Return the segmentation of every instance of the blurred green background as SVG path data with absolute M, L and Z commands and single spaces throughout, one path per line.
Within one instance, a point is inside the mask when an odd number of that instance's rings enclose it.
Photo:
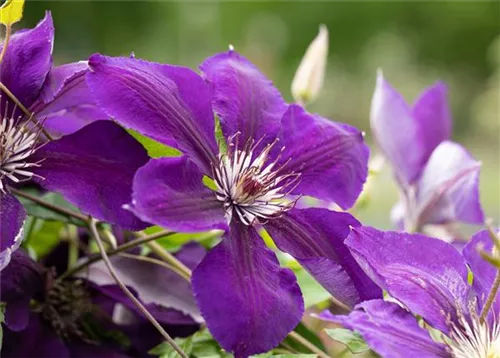
M 112 55 L 128 55 L 133 51 L 137 57 L 168 63 L 196 67 L 204 58 L 216 52 L 225 51 L 230 44 L 258 65 L 266 75 L 274 81 L 287 100 L 291 100 L 290 85 L 296 68 L 309 42 L 316 36 L 319 24 L 326 24 L 330 33 L 330 55 L 324 88 L 319 98 L 309 109 L 328 117 L 355 125 L 367 132 L 367 140 L 371 142 L 369 127 L 369 107 L 374 86 L 376 69 L 382 67 L 387 78 L 411 103 L 422 89 L 440 78 L 447 82 L 454 121 L 454 139 L 464 144 L 483 164 L 481 179 L 481 195 L 487 215 L 500 222 L 500 12 L 500 2 L 458 1 L 423 2 L 259 2 L 192 2 L 96 1 L 36 2 L 27 1 L 22 26 L 34 26 L 46 9 L 52 11 L 56 28 L 55 56 L 57 64 L 85 59 L 94 51 Z M 390 227 L 388 212 L 397 199 L 397 193 L 388 168 L 376 180 L 369 205 L 356 214 L 366 223 L 386 228 Z

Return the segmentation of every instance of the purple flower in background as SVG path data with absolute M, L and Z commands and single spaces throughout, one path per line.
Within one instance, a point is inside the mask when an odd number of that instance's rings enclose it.
M 52 68 L 52 53 L 54 30 L 51 16 L 48 12 L 45 17 L 34 29 L 19 31 L 12 36 L 0 67 L 0 80 L 9 93 L 0 90 L 0 271 L 9 263 L 11 252 L 18 247 L 22 238 L 22 227 L 26 214 L 20 202 L 9 193 L 8 185 L 15 185 L 21 181 L 34 180 L 48 190 L 58 191 L 83 211 L 101 219 L 132 229 L 142 228 L 146 226 L 130 213 L 122 209 L 122 205 L 129 201 L 133 176 L 136 170 L 148 161 L 146 151 L 119 126 L 109 121 L 93 121 L 107 118 L 103 112 L 97 108 L 88 89 L 85 79 L 88 68 L 87 64 L 80 62 Z M 54 136 L 67 135 L 58 140 L 52 141 L 42 132 L 41 125 Z M 36 114 L 32 118 L 24 113 L 19 106 L 23 106 Z M 12 100 L 10 93 L 16 97 L 17 101 Z
M 6 303 L 5 312 L 5 326 L 2 349 L 2 357 L 48 358 L 85 357 L 128 357 L 119 350 L 119 346 L 104 341 L 104 345 L 98 345 L 91 335 L 86 331 L 84 323 L 93 310 L 93 306 L 82 282 L 70 280 L 60 282 L 56 282 L 52 274 L 32 260 L 21 248 L 13 253 L 11 263 L 2 272 L 0 297 L 1 301 Z
M 440 82 L 426 89 L 412 106 L 408 105 L 397 91 L 379 73 L 371 109 L 371 125 L 375 140 L 393 168 L 396 179 L 400 187 L 402 200 L 394 207 L 392 217 L 397 224 L 409 231 L 422 231 L 427 224 L 447 224 L 459 221 L 478 224 L 485 220 L 479 200 L 478 179 L 479 181 L 480 164 L 462 146 L 449 140 L 451 132 L 451 120 L 446 95 L 446 86 Z
M 176 273 L 165 267 L 154 262 L 141 261 L 136 255 L 129 254 L 125 256 L 112 257 L 111 261 L 118 274 L 158 322 L 162 324 L 169 334 L 175 337 L 182 336 L 188 336 L 198 330 L 203 320 L 196 305 L 190 283 Z M 116 284 L 102 261 L 90 266 L 88 272 L 81 272 L 79 276 L 92 282 L 95 291 L 99 292 L 101 299 L 108 297 L 108 312 L 114 323 L 127 333 L 132 341 L 135 350 L 144 355 L 151 349 L 165 340 L 144 316 L 137 307 Z M 206 250 L 199 244 L 195 242 L 186 243 L 175 255 L 183 264 L 192 269 L 199 263 L 206 254 Z M 151 254 L 148 259 L 156 259 Z
M 90 57 L 88 83 L 102 108 L 123 125 L 183 152 L 182 157 L 153 159 L 135 175 L 131 210 L 143 220 L 177 231 L 190 232 L 218 229 L 226 230 L 223 240 L 211 250 L 193 272 L 192 281 L 197 303 L 210 331 L 226 350 L 243 357 L 273 349 L 296 326 L 303 314 L 303 300 L 295 278 L 290 270 L 281 268 L 274 253 L 266 247 L 257 230 L 262 224 L 281 250 L 292 255 L 339 300 L 350 307 L 368 298 L 380 297 L 381 292 L 366 276 L 356 264 L 343 243 L 350 226 L 360 225 L 351 215 L 322 209 L 294 209 L 294 197 L 308 195 L 335 202 L 346 209 L 354 203 L 366 178 L 368 150 L 359 131 L 352 127 L 309 114 L 301 106 L 287 104 L 271 83 L 248 60 L 233 51 L 208 58 L 201 66 L 203 78 L 188 68 L 159 64 L 131 58 L 113 58 L 97 55 Z M 220 152 L 215 136 L 214 110 L 220 119 L 221 129 L 227 144 L 227 151 Z
M 461 253 L 448 243 L 422 235 L 391 232 L 383 232 L 367 227 L 354 228 L 345 242 L 355 258 L 369 276 L 393 298 L 403 305 L 376 299 L 359 304 L 348 316 L 334 316 L 329 318 L 341 323 L 347 328 L 358 331 L 372 348 L 383 357 L 399 358 L 446 357 L 462 358 L 483 357 L 497 357 L 500 353 L 500 295 L 496 296 L 484 322 L 479 319 L 494 281 L 496 273 L 495 267 L 482 259 L 476 249 L 479 244 L 487 251 L 493 250 L 493 244 L 487 230 L 476 233 Z M 428 331 L 419 324 L 413 314 L 418 315 L 431 327 L 441 332 L 439 339 L 432 339 Z M 468 267 L 473 275 L 473 285 L 468 284 Z

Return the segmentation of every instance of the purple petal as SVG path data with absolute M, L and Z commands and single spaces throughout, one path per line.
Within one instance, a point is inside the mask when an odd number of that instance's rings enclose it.
M 172 230 L 184 232 L 199 232 L 214 229 L 227 229 L 227 220 L 224 216 L 224 211 L 222 205 L 216 198 L 215 194 L 202 183 L 203 174 L 193 162 L 185 156 L 181 157 L 153 159 L 146 165 L 138 170 L 134 180 L 133 191 L 133 212 L 142 219 Z
M 220 118 L 221 126 L 224 136 L 228 138 L 240 132 L 239 143 L 244 144 L 250 139 L 258 140 L 264 138 L 262 142 L 266 143 L 275 139 L 278 133 L 280 120 L 287 106 L 279 92 L 267 78 L 247 59 L 234 51 L 224 52 L 206 59 L 200 67 L 203 74 L 213 91 L 213 104 L 215 111 Z
M 348 329 L 359 332 L 372 349 L 382 357 L 401 358 L 424 358 L 449 357 L 446 348 L 443 344 L 433 341 L 428 331 L 420 327 L 415 317 L 395 303 L 386 302 L 382 300 L 373 300 L 364 302 L 356 307 L 356 309 L 347 316 L 334 316 L 334 321 L 341 324 Z
M 8 302 L 7 306 L 5 308 L 5 325 L 11 330 L 15 332 L 23 331 L 27 327 L 29 323 L 30 309 L 30 298 L 21 296 L 15 301 Z
M 447 332 L 446 316 L 456 319 L 457 308 L 466 312 L 469 289 L 467 283 L 467 269 L 463 257 L 453 246 L 440 240 L 427 237 L 423 235 L 392 232 L 382 232 L 369 227 L 354 228 L 345 242 L 353 255 L 367 274 L 393 297 L 403 303 L 414 313 L 420 315 L 433 327 Z
M 463 255 L 469 266 L 473 274 L 473 286 L 477 293 L 479 298 L 479 304 L 481 306 L 491 290 L 497 271 L 493 265 L 486 261 L 479 255 L 478 250 L 480 248 L 491 254 L 493 250 L 493 242 L 488 231 L 486 230 L 482 230 L 474 235 L 469 243 L 463 248 Z M 496 301 L 497 309 L 491 311 L 500 312 L 500 295 L 498 295 Z M 500 233 L 498 229 L 496 233 Z
M 32 313 L 30 317 L 28 326 L 24 331 L 14 333 L 7 329 L 3 340 L 2 353 L 2 358 L 69 358 L 70 355 L 68 350 L 63 342 L 48 325 L 39 314 Z
M 281 163 L 286 163 L 285 170 L 301 174 L 299 184 L 292 193 L 314 196 L 324 200 L 334 201 L 345 210 L 353 205 L 362 189 L 367 176 L 369 148 L 364 144 L 362 134 L 356 129 L 347 125 L 333 122 L 316 115 L 310 115 L 298 105 L 290 105 L 282 120 L 282 143 L 285 149 L 280 160 Z
M 52 68 L 49 73 L 40 95 L 40 100 L 46 103 L 52 102 L 63 89 L 63 88 L 67 83 L 69 81 L 75 77 L 80 77 L 81 74 L 86 74 L 89 68 L 88 63 L 84 61 L 77 62 L 63 65 Z
M 85 212 L 101 220 L 129 229 L 142 230 L 146 225 L 129 212 L 123 209 L 123 205 L 130 202 L 132 191 L 132 180 L 137 169 L 146 163 L 148 159 L 145 149 L 123 129 L 111 121 L 98 121 L 90 124 L 73 134 L 65 136 L 58 140 L 50 142 L 37 151 L 34 155 L 34 161 L 43 160 L 41 167 L 36 169 L 36 174 L 44 178 L 35 180 L 47 190 L 59 192 L 68 200 Z
M 30 300 L 34 298 L 40 299 L 45 288 L 43 275 L 41 267 L 37 264 L 21 249 L 13 252 L 11 263 L 1 272 L 0 289 L 0 300 L 6 303 L 5 320 L 6 325 L 13 331 L 20 331 L 25 329 L 28 323 L 30 312 Z
M 8 46 L 7 51 L 0 67 L 0 81 L 15 95 L 17 99 L 27 107 L 31 105 L 39 95 L 47 75 L 52 65 L 52 51 L 54 35 L 54 28 L 50 12 L 46 12 L 45 17 L 34 29 L 19 31 L 12 36 Z M 9 112 L 13 110 L 14 104 L 8 98 L 6 94 L 2 92 L 1 108 L 3 116 L 6 103 L 8 102 Z M 14 116 L 16 117 L 23 114 L 19 109 Z
M 95 54 L 88 59 L 92 71 L 88 76 L 88 83 L 98 102 L 105 111 L 126 127 L 134 129 L 165 144 L 173 146 L 187 154 L 206 174 L 211 173 L 211 166 L 219 149 L 215 140 L 215 123 L 210 101 L 211 95 L 207 85 L 196 73 L 187 68 L 159 64 L 131 58 L 113 58 Z
M 416 190 L 419 219 L 419 224 L 437 223 L 438 224 L 455 221 L 460 221 L 479 224 L 484 222 L 484 217 L 479 198 L 479 175 L 481 163 L 475 160 L 460 144 L 444 141 L 433 152 L 417 184 Z
M 21 244 L 23 236 L 23 225 L 26 217 L 26 213 L 22 205 L 14 196 L 0 192 L 0 272 L 10 263 L 12 252 L 16 250 Z
M 185 265 L 192 270 L 201 262 L 204 257 L 206 253 L 206 249 L 202 245 L 195 241 L 191 241 L 183 245 L 181 249 L 177 252 L 175 256 Z
M 378 145 L 392 165 L 398 179 L 405 186 L 412 183 L 419 175 L 425 163 L 425 148 L 419 138 L 419 123 L 414 119 L 410 108 L 402 97 L 384 78 L 381 72 L 378 74 L 376 88 L 372 99 L 370 119 L 373 134 Z
M 296 209 L 287 213 L 280 218 L 268 222 L 265 227 L 280 250 L 287 252 L 298 260 L 300 264 L 310 272 L 317 281 L 321 284 L 338 300 L 350 307 L 364 300 L 382 297 L 382 291 L 360 268 L 344 243 L 345 238 L 350 234 L 350 226 L 360 226 L 359 222 L 347 213 L 340 213 L 324 209 Z
M 424 157 L 426 161 L 433 151 L 441 142 L 450 138 L 452 126 L 452 121 L 448 104 L 447 93 L 447 86 L 442 82 L 438 82 L 432 86 L 426 88 L 415 102 L 412 109 L 412 115 L 419 127 L 419 138 L 424 148 Z
M 233 223 L 231 229 L 222 242 L 212 249 L 193 272 L 192 281 L 198 305 L 210 331 L 224 349 L 234 353 L 236 357 L 247 357 L 251 355 L 266 352 L 278 345 L 299 322 L 303 314 L 304 306 L 301 293 L 294 276 L 290 270 L 280 268 L 276 256 L 266 246 L 253 227 Z
M 202 322 L 203 320 L 200 315 L 193 296 L 190 283 L 176 273 L 167 268 L 151 262 L 141 261 L 128 257 L 119 257 L 111 257 L 112 263 L 119 276 L 126 285 L 136 291 L 139 299 L 146 305 L 154 304 L 163 308 L 172 308 L 192 317 L 196 322 Z M 88 272 L 82 274 L 82 277 L 88 278 L 88 280 L 100 286 L 100 290 L 120 302 L 132 309 L 136 309 L 132 302 L 124 296 L 121 290 L 116 290 L 116 286 L 115 282 L 102 262 L 98 262 L 90 266 Z M 163 314 L 161 320 L 169 321 Z M 154 307 L 157 312 L 162 310 Z
M 42 92 L 36 103 L 32 106 L 31 110 L 37 114 L 37 118 L 44 120 L 44 127 L 54 136 L 58 136 L 70 134 L 75 132 L 83 127 L 93 121 L 107 119 L 108 116 L 96 105 L 94 98 L 88 87 L 86 80 L 86 75 L 89 69 L 88 64 L 82 61 L 56 67 L 51 70 L 44 85 Z

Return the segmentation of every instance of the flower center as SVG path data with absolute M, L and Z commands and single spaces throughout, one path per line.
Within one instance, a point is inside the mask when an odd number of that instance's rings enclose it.
M 34 311 L 41 314 L 45 321 L 49 324 L 59 337 L 68 340 L 77 338 L 87 343 L 95 343 L 88 333 L 83 321 L 92 311 L 92 304 L 83 282 L 79 280 L 73 281 L 64 281 L 57 283 L 48 291 L 44 302 L 40 304 L 35 304 Z
M 14 118 L 3 117 L 0 121 L 0 192 L 6 192 L 6 187 L 5 178 L 10 179 L 12 182 L 17 183 L 31 179 L 35 175 L 31 172 L 30 168 L 36 167 L 40 166 L 41 161 L 35 162 L 30 162 L 29 157 L 38 149 L 37 142 L 41 131 L 32 132 L 28 127 L 28 121 L 24 124 L 17 124 Z
M 229 140 L 227 153 L 220 154 L 217 162 L 214 166 L 214 179 L 216 186 L 216 198 L 223 203 L 227 215 L 231 218 L 236 214 L 239 220 L 246 225 L 251 225 L 257 222 L 263 223 L 270 219 L 278 217 L 283 213 L 291 209 L 295 204 L 296 200 L 291 200 L 286 197 L 298 185 L 300 173 L 284 173 L 283 169 L 286 164 L 278 165 L 281 153 L 274 160 L 270 160 L 270 152 L 278 140 L 268 144 L 258 153 L 255 152 L 261 141 L 250 140 L 239 150 L 237 139 L 239 135 L 238 133 Z
M 500 358 L 500 325 L 495 317 L 492 324 L 487 321 L 481 323 L 479 316 L 476 312 L 475 303 L 471 303 L 469 319 L 459 312 L 458 319 L 458 324 L 452 324 L 449 338 L 448 347 L 451 354 L 454 358 Z

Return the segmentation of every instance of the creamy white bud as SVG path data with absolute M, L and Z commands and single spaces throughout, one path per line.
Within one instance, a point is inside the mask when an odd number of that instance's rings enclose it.
M 302 104 L 309 103 L 316 99 L 322 87 L 324 78 L 328 53 L 328 45 L 329 39 L 327 26 L 323 25 L 320 25 L 318 34 L 309 46 L 295 74 L 292 84 L 291 90 L 295 101 Z

